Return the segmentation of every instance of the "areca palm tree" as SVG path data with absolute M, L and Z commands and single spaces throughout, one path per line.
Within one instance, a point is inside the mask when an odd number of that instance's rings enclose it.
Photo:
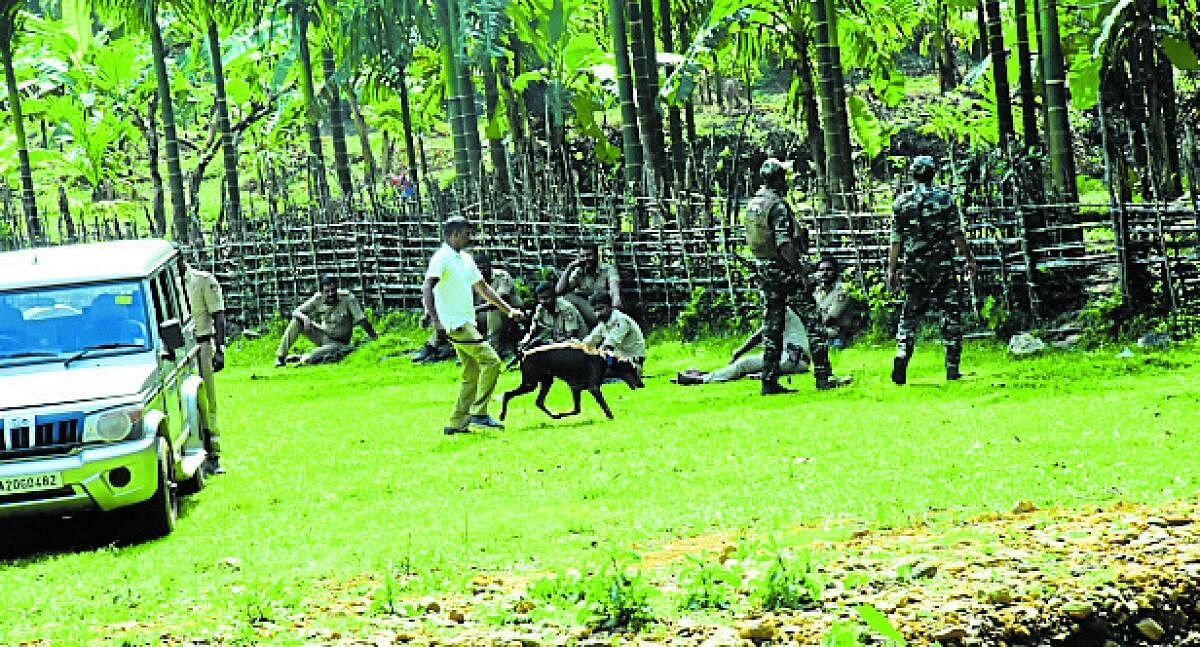
M 305 126 L 309 145 L 308 168 L 310 183 L 310 195 L 321 203 L 325 202 L 329 196 L 326 178 L 326 167 L 321 142 L 309 39 L 308 34 L 312 9 L 308 0 L 289 0 L 287 5 L 292 17 L 293 36 L 296 44 L 298 61 L 301 65 L 301 87 L 304 104 Z
M 17 38 L 22 30 L 26 0 L 0 0 L 0 58 L 3 63 L 7 93 L 17 144 L 20 172 L 21 198 L 27 233 L 31 240 L 41 239 L 43 233 L 37 211 L 36 198 L 32 181 L 32 173 L 19 91 L 17 86 L 13 61 L 13 52 Z
M 433 18 L 427 5 L 420 0 L 342 0 L 339 13 L 339 27 L 343 61 L 353 70 L 366 74 L 370 82 L 378 83 L 396 93 L 400 101 L 402 126 L 404 131 L 409 175 L 415 179 L 418 167 L 407 77 L 407 70 L 412 58 L 414 48 L 421 40 L 430 38 L 434 29 Z
M 237 148 L 232 130 L 227 100 L 220 34 L 222 28 L 229 30 L 245 24 L 255 15 L 258 4 L 255 0 L 168 0 L 190 22 L 197 32 L 205 33 L 214 80 L 214 104 L 223 157 L 228 217 L 235 222 L 241 218 L 240 185 Z
M 191 228 L 188 220 L 174 108 L 166 59 L 166 52 L 158 19 L 159 0 L 91 0 L 91 8 L 103 17 L 121 22 L 132 30 L 143 31 L 149 34 L 160 109 L 168 170 L 168 181 L 172 202 L 172 231 L 176 240 L 188 243 L 191 239 Z

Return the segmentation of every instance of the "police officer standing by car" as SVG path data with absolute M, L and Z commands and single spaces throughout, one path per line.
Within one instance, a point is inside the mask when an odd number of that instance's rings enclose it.
M 820 322 L 817 306 L 808 285 L 808 273 L 801 256 L 803 250 L 797 224 L 785 199 L 788 188 L 787 172 L 790 166 L 773 157 L 764 162 L 759 172 L 762 185 L 746 207 L 744 218 L 747 240 L 752 251 L 757 258 L 760 287 L 765 308 L 763 323 L 763 367 L 760 394 L 767 395 L 795 392 L 779 383 L 785 311 L 790 299 L 808 331 L 816 389 L 825 390 L 842 386 L 850 380 L 833 376 L 824 330 Z
M 195 332 L 199 353 L 199 366 L 208 404 L 209 446 L 205 448 L 208 454 L 205 467 L 210 474 L 222 474 L 226 471 L 220 464 L 220 436 L 217 421 L 217 403 L 214 374 L 225 367 L 224 351 L 226 332 L 226 320 L 222 289 L 212 274 L 192 267 L 182 252 L 180 258 L 184 287 L 195 325 Z

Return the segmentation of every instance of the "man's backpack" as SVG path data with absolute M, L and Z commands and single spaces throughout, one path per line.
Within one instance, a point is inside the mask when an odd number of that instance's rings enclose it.
M 781 257 L 775 240 L 775 233 L 770 221 L 770 213 L 782 199 L 772 190 L 763 186 L 753 197 L 747 206 L 743 215 L 743 224 L 745 229 L 747 241 L 753 254 L 760 260 L 777 260 Z

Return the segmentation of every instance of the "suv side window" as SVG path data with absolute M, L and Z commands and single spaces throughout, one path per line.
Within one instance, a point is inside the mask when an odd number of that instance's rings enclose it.
M 187 297 L 183 274 L 179 262 L 173 262 L 164 268 L 164 273 L 170 277 L 170 283 L 177 306 L 178 317 L 181 323 L 185 323 L 191 321 L 190 303 Z
M 150 279 L 151 291 L 156 311 L 156 322 L 160 325 L 165 321 L 171 319 L 180 319 L 180 310 L 177 297 L 177 292 L 174 287 L 172 278 L 168 271 L 170 269 L 165 267 Z

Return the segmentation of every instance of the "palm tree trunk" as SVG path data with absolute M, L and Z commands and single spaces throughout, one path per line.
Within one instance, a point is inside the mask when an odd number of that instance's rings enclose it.
M 471 185 L 474 186 L 482 171 L 482 144 L 479 133 L 479 114 L 477 106 L 477 94 L 470 63 L 465 60 L 459 28 L 459 20 L 462 14 L 458 0 L 449 0 L 449 15 L 452 19 L 450 25 L 454 31 L 455 55 L 455 64 L 460 80 L 459 88 L 460 106 L 460 114 L 463 121 L 463 131 L 466 136 Z
M 353 189 L 345 130 L 345 111 L 336 79 L 336 67 L 333 51 L 326 47 L 322 52 L 322 65 L 329 106 L 330 133 L 333 145 L 335 170 L 342 198 L 347 200 L 352 195 Z
M 488 124 L 488 147 L 494 175 L 493 186 L 499 197 L 507 196 L 511 191 L 511 186 L 503 135 L 492 131 L 491 124 L 496 123 L 498 110 L 500 106 L 498 75 L 498 68 L 503 67 L 493 58 L 488 58 L 488 68 L 483 71 L 484 90 L 485 94 L 486 117 Z
M 989 35 L 989 50 L 991 57 L 995 95 L 998 129 L 998 140 L 1001 146 L 1007 150 L 1014 135 L 1014 131 L 1006 57 L 999 0 L 986 0 L 985 5 Z
M 643 162 L 641 142 L 638 131 L 637 113 L 634 102 L 634 95 L 625 18 L 625 0 L 609 0 L 609 10 L 610 31 L 613 37 L 618 90 L 622 119 L 622 139 L 625 177 L 628 189 L 636 193 L 640 192 Z
M 951 33 L 948 26 L 948 10 L 944 0 L 939 0 L 936 8 L 935 39 L 939 84 L 939 91 L 944 94 L 954 89 L 958 85 L 957 70 L 953 49 L 951 45 Z
M 844 163 L 841 173 L 842 195 L 838 203 L 842 209 L 849 210 L 857 206 L 854 194 L 855 183 L 848 111 L 847 107 L 846 85 L 841 64 L 840 47 L 838 39 L 839 30 L 837 24 L 838 19 L 835 0 L 827 0 L 827 15 L 829 23 L 831 61 L 837 109 L 833 117 L 837 132 L 837 143 L 841 147 L 840 156 Z
M 458 181 L 468 182 L 471 175 L 471 166 L 469 156 L 465 122 L 462 115 L 461 82 L 458 61 L 458 51 L 455 24 L 457 17 L 451 10 L 453 6 L 450 0 L 436 0 L 437 21 L 439 25 L 443 70 L 442 69 L 447 107 L 447 116 L 450 124 L 454 150 L 454 165 Z
M 975 14 L 976 12 L 976 25 L 978 37 L 974 45 L 973 50 L 975 57 L 981 60 L 988 54 L 988 30 L 984 0 L 977 0 Z
M 853 185 L 851 162 L 849 156 L 848 127 L 848 118 L 846 114 L 845 102 L 842 98 L 844 89 L 837 87 L 840 74 L 840 53 L 836 43 L 832 40 L 836 35 L 829 0 L 813 0 L 812 4 L 816 38 L 815 42 L 817 55 L 819 95 L 826 153 L 826 164 L 829 193 L 835 207 L 845 209 L 849 203 L 849 193 Z
M 646 74 L 649 103 L 645 104 L 650 125 L 652 158 L 657 174 L 662 180 L 665 189 L 673 184 L 673 175 L 666 145 L 661 107 L 658 99 L 660 90 L 659 75 L 657 60 L 656 33 L 653 8 L 653 0 L 641 0 L 640 13 L 641 31 L 640 36 L 646 61 Z
M 217 116 L 217 127 L 220 135 L 223 154 L 224 173 L 227 194 L 228 218 L 231 223 L 240 223 L 241 216 L 240 201 L 240 183 L 238 171 L 238 155 L 230 123 L 225 86 L 225 82 L 218 27 L 215 21 L 210 20 L 208 27 L 208 41 L 215 88 L 215 104 Z
M 644 23 L 642 19 L 641 0 L 628 0 L 626 4 L 628 23 L 629 43 L 631 47 L 635 90 L 637 98 L 637 116 L 641 140 L 644 150 L 644 159 L 649 160 L 650 175 L 647 190 L 656 189 L 665 164 L 661 142 L 662 132 L 660 120 L 655 120 L 657 113 L 657 100 L 651 82 L 651 75 L 657 72 L 646 48 Z
M 420 195 L 420 183 L 418 179 L 417 153 L 410 104 L 409 90 L 406 78 L 407 67 L 402 65 L 398 71 L 397 77 L 398 81 L 397 88 L 401 105 L 401 115 L 404 132 L 406 151 L 406 157 L 410 175 Z
M 153 59 L 162 120 L 168 171 L 168 182 L 172 201 L 173 235 L 178 242 L 185 243 L 191 242 L 190 229 L 187 213 L 177 133 L 169 77 L 166 65 L 166 55 L 161 32 L 157 19 L 157 0 L 149 0 L 148 7 L 149 26 Z
M 147 162 L 152 190 L 152 227 L 156 236 L 165 236 L 167 231 L 167 224 L 165 210 L 165 197 L 163 183 L 159 166 L 159 140 L 156 115 L 158 110 L 158 94 L 152 94 L 149 100 L 145 129 L 143 133 L 147 143 Z
M 797 82 L 801 84 L 800 93 L 801 111 L 805 118 L 806 126 L 806 138 L 809 145 L 811 159 L 816 170 L 818 188 L 828 186 L 825 142 L 820 121 L 820 114 L 813 82 L 814 77 L 811 60 L 808 55 L 809 36 L 806 29 L 800 29 L 793 32 L 795 37 L 795 51 L 799 53 L 796 63 Z M 827 201 L 827 195 L 821 201 Z
M 468 147 L 468 159 L 471 169 L 472 180 L 482 177 L 482 143 L 479 132 L 479 125 L 478 96 L 470 63 L 460 59 L 459 63 L 460 85 L 462 92 L 462 112 Z
M 1152 40 L 1144 48 L 1143 57 L 1147 61 L 1146 78 L 1153 80 L 1146 85 L 1147 89 L 1154 88 L 1154 93 L 1149 102 L 1153 117 L 1150 127 L 1155 141 L 1153 148 L 1155 172 L 1160 178 L 1156 192 L 1161 200 L 1172 200 L 1181 195 L 1183 190 L 1178 145 L 1178 113 L 1174 83 L 1174 67 Z M 1167 9 L 1155 0 L 1141 0 L 1139 7 L 1145 17 L 1147 24 L 1168 24 Z
M 13 42 L 13 26 L 9 25 L 7 31 L 0 42 L 0 56 L 3 60 L 6 87 L 17 145 L 22 189 L 21 198 L 26 229 L 30 241 L 36 242 L 44 238 L 44 233 L 37 211 L 36 199 L 32 179 L 32 173 L 19 91 L 17 86 L 12 56 Z
M 1043 57 L 1047 112 L 1047 139 L 1053 185 L 1060 199 L 1069 202 L 1077 201 L 1077 192 L 1071 135 L 1067 109 L 1067 97 L 1065 85 L 1065 68 L 1058 25 L 1057 0 L 1041 0 L 1041 12 L 1039 30 L 1045 51 Z
M 328 201 L 328 189 L 325 175 L 326 171 L 316 110 L 316 101 L 311 57 L 307 35 L 308 11 L 304 1 L 294 4 L 293 19 L 298 46 L 298 54 L 301 64 L 301 85 L 305 106 L 305 123 L 309 147 L 308 167 L 310 186 L 310 196 L 322 205 Z
M 1026 149 L 1032 149 L 1040 147 L 1040 140 L 1038 133 L 1035 95 L 1031 67 L 1031 52 L 1029 39 L 1027 5 L 1025 0 L 1013 0 L 1016 25 L 1018 60 L 1022 121 Z
M 685 157 L 683 137 L 683 123 L 680 109 L 675 104 L 668 108 L 668 119 L 670 140 L 670 155 L 673 168 L 673 176 L 681 183 L 684 177 L 685 167 Z M 659 0 L 659 15 L 661 26 L 661 35 L 665 52 L 675 53 L 674 34 L 670 0 Z M 674 72 L 674 66 L 670 66 L 665 70 L 668 77 Z
M 351 116 L 354 121 L 359 140 L 364 162 L 366 183 L 373 186 L 379 182 L 378 169 L 374 153 L 371 147 L 369 132 L 366 122 L 357 99 L 356 93 L 352 87 L 347 86 L 347 100 Z
M 522 105 L 513 88 L 507 65 L 497 64 L 495 68 L 497 72 L 497 79 L 504 96 L 506 115 L 512 137 L 514 153 L 519 156 L 525 149 L 526 134 L 525 129 L 525 121 L 522 117 Z M 517 55 L 515 47 L 513 53 Z

